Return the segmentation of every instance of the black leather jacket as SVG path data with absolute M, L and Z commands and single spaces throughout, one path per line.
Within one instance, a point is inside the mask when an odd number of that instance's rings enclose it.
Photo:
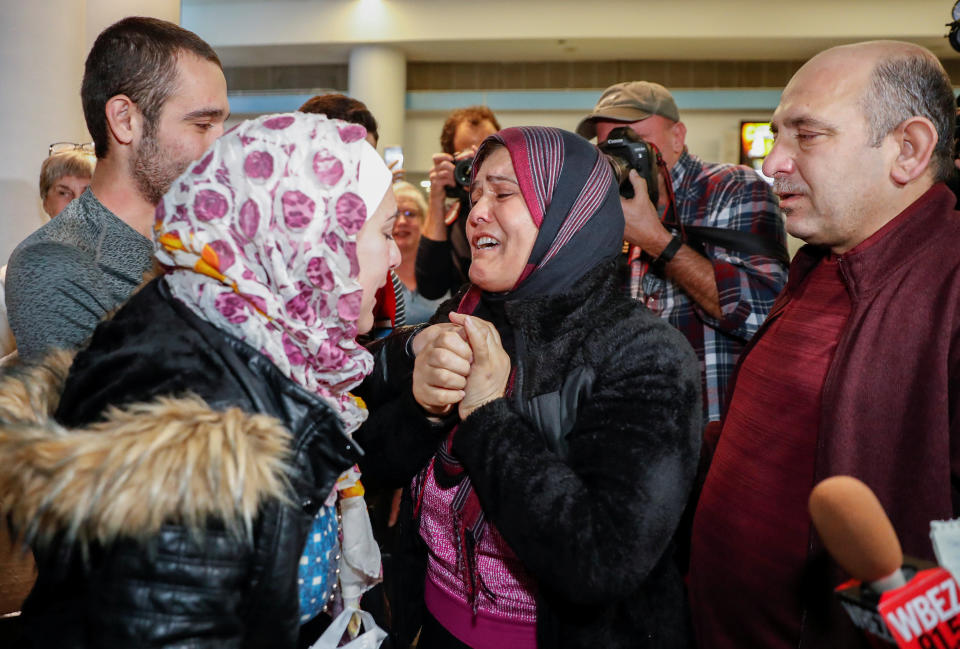
M 163 280 L 154 280 L 97 329 L 88 348 L 78 354 L 66 379 L 54 421 L 44 420 L 41 429 L 65 439 L 58 463 L 68 471 L 38 482 L 52 499 L 76 492 L 78 503 L 69 512 L 51 519 L 42 498 L 27 501 L 9 516 L 26 533 L 36 554 L 39 577 L 22 610 L 28 638 L 37 647 L 295 647 L 299 628 L 297 567 L 311 522 L 341 472 L 359 459 L 361 451 L 345 434 L 330 407 L 283 376 L 265 356 L 199 318 L 171 297 Z M 25 370 L 5 380 L 35 385 L 41 376 L 58 374 L 52 367 Z M 0 427 L 10 423 L 19 413 L 0 409 Z M 85 476 L 84 466 L 95 463 L 98 469 Z M 0 442 L 0 464 L 9 450 Z M 63 436 L 62 426 L 77 434 Z M 39 451 L 31 461 L 43 463 Z

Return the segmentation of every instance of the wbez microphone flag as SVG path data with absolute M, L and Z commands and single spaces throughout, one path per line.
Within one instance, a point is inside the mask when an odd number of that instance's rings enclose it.
M 853 578 L 836 588 L 840 601 L 855 625 L 869 634 L 877 646 L 898 646 L 904 649 L 960 649 L 960 587 L 950 572 L 928 561 L 903 556 L 899 540 L 879 501 L 867 485 L 850 476 L 835 476 L 822 481 L 812 491 L 809 502 L 812 521 L 827 550 L 840 566 Z

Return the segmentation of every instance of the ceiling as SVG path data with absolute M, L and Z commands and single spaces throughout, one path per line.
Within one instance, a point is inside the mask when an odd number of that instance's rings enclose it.
M 468 43 L 445 41 L 394 42 L 389 44 L 404 53 L 409 62 L 539 61 L 662 60 L 804 60 L 829 47 L 863 39 L 801 38 L 789 40 L 715 38 L 711 39 L 540 39 L 510 40 L 475 40 Z M 347 63 L 352 44 L 319 44 L 234 45 L 215 46 L 225 66 L 301 65 L 314 64 Z M 960 58 L 943 37 L 909 39 L 929 49 L 942 60 Z M 225 0 L 192 0 L 196 2 L 216 3 Z
M 802 4 L 776 4 L 754 0 L 704 1 L 592 0 L 589 5 L 577 0 L 476 0 L 470 5 L 442 0 L 273 0 L 254 2 L 231 0 L 182 0 L 182 23 L 212 43 L 227 66 L 287 65 L 347 62 L 351 48 L 370 43 L 388 45 L 403 52 L 409 61 L 454 61 L 717 60 L 803 60 L 832 45 L 874 39 L 903 39 L 925 46 L 944 59 L 960 58 L 944 37 L 952 3 L 939 0 L 877 0 L 868 3 L 857 0 L 808 0 Z

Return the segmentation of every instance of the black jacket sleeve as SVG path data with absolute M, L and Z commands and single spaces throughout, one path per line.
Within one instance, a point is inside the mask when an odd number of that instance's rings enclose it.
M 426 465 L 456 421 L 455 417 L 435 423 L 429 421 L 409 392 L 371 411 L 367 420 L 355 434 L 354 438 L 365 452 L 358 464 L 362 472 L 364 485 L 372 489 L 405 487 L 416 474 Z
M 479 409 L 460 425 L 452 448 L 466 466 L 485 511 L 520 559 L 542 584 L 572 602 L 599 604 L 633 593 L 665 555 L 682 514 L 697 465 L 701 405 L 699 369 L 693 351 L 678 332 L 652 316 L 621 323 L 584 344 L 596 345 L 595 379 L 591 399 L 579 407 L 574 428 L 567 437 L 569 449 L 565 458 L 549 450 L 540 432 L 518 410 L 511 397 L 498 399 Z
M 421 331 L 421 326 L 396 327 L 389 336 L 375 340 L 366 345 L 367 350 L 374 356 L 374 369 L 353 393 L 362 398 L 371 411 L 392 400 L 409 390 L 415 359 L 407 352 L 407 346 L 411 338 Z
M 374 356 L 374 369 L 356 392 L 366 403 L 370 413 L 366 422 L 353 436 L 365 453 L 359 463 L 365 485 L 373 489 L 402 487 L 408 485 L 413 476 L 425 466 L 455 422 L 455 416 L 439 422 L 431 422 L 412 396 L 411 385 L 414 360 L 407 350 L 409 339 L 420 331 L 421 327 L 403 327 L 387 338 L 372 343 L 368 348 Z
M 451 295 L 457 292 L 463 282 L 460 271 L 454 264 L 452 247 L 449 241 L 435 241 L 422 236 L 417 251 L 415 266 L 415 275 L 417 283 L 417 291 L 424 297 L 428 299 L 437 299 L 443 297 L 448 291 Z

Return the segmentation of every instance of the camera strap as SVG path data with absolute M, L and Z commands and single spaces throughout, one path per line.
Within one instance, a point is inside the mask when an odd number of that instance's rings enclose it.
M 670 205 L 664 215 L 670 214 L 673 218 L 663 220 L 664 226 L 678 231 L 681 240 L 703 256 L 709 258 L 705 246 L 709 245 L 716 246 L 745 255 L 755 255 L 771 257 L 786 265 L 790 263 L 789 253 L 784 243 L 763 235 L 724 228 L 704 226 L 684 225 L 676 218 L 675 199 L 669 174 L 664 167 Z M 708 201 L 708 193 L 701 196 L 701 203 Z
M 675 197 L 671 175 L 658 151 L 657 161 L 660 172 L 664 178 L 668 201 L 664 214 L 663 223 L 665 227 L 678 231 L 681 240 L 703 256 L 708 258 L 705 245 L 717 246 L 746 255 L 755 255 L 771 257 L 786 265 L 790 264 L 790 257 L 786 246 L 777 240 L 758 234 L 725 228 L 685 225 L 677 218 Z M 708 200 L 705 193 L 701 201 Z
M 679 230 L 679 235 L 682 241 L 686 243 L 685 226 L 679 223 L 676 217 L 675 198 L 671 176 L 659 150 L 655 146 L 651 145 L 655 153 L 655 157 L 659 175 L 663 176 L 667 200 L 663 215 L 661 219 L 666 227 L 673 227 Z M 649 266 L 648 262 L 641 257 L 643 250 L 638 246 L 631 244 L 628 248 L 627 261 L 628 266 L 632 266 L 636 262 L 642 263 L 643 266 L 640 270 L 640 277 L 645 274 Z
M 785 245 L 768 237 L 752 233 L 713 227 L 683 225 L 683 241 L 703 256 L 708 257 L 704 247 L 709 244 L 747 255 L 759 255 L 773 258 L 788 266 L 790 262 L 789 254 Z M 673 223 L 664 223 L 668 227 L 674 227 Z

